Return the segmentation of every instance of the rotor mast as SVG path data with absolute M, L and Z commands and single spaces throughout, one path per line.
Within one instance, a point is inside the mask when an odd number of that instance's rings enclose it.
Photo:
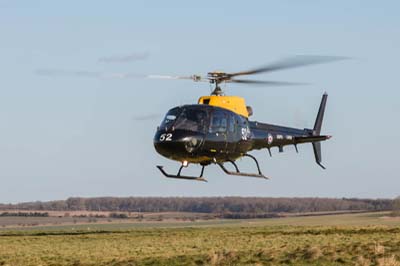
M 219 87 L 220 82 L 216 81 L 212 82 L 212 81 L 209 83 L 214 84 L 214 89 L 211 93 L 210 95 L 221 96 L 223 95 L 223 92 L 220 86 Z
M 213 71 L 215 72 L 209 72 L 207 75 L 208 81 L 209 79 L 210 84 L 214 84 L 214 89 L 211 93 L 210 95 L 221 96 L 224 94 L 220 86 L 221 82 L 225 82 L 230 80 L 229 74 L 223 72 L 217 71 Z

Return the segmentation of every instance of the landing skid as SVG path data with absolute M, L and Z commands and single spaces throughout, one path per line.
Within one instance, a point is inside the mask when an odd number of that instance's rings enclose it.
M 207 182 L 207 180 L 203 178 L 203 175 L 205 166 L 202 166 L 202 168 L 201 173 L 199 177 L 189 176 L 181 175 L 181 171 L 184 166 L 182 165 L 178 171 L 177 175 L 169 174 L 163 169 L 163 166 L 159 166 L 159 164 L 157 167 L 160 171 L 165 177 L 170 178 L 182 179 L 200 181 Z
M 252 177 L 267 179 L 269 179 L 269 178 L 262 174 L 257 160 L 254 156 L 247 154 L 245 154 L 242 156 L 252 158 L 256 164 L 257 169 L 258 173 L 244 173 L 240 171 L 237 165 L 234 161 L 230 160 L 227 160 L 234 166 L 235 170 L 236 171 L 230 171 L 225 167 L 223 163 L 215 162 L 226 174 L 231 175 L 237 176 Z M 202 166 L 201 172 L 199 177 L 181 175 L 182 168 L 188 165 L 182 165 L 179 169 L 177 174 L 176 175 L 172 174 L 168 174 L 163 168 L 163 166 L 156 166 L 165 177 L 170 178 L 182 179 L 200 181 L 207 182 L 207 181 L 203 176 L 205 165 Z

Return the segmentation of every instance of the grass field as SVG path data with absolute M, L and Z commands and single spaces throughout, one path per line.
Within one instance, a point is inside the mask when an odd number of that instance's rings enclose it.
M 359 265 L 400 266 L 400 219 L 386 217 L 386 213 L 368 213 L 366 214 L 350 214 L 307 217 L 297 217 L 274 219 L 244 220 L 224 220 L 189 222 L 128 223 L 81 225 L 71 225 L 25 228 L 0 231 L 0 265 L 156 265 Z

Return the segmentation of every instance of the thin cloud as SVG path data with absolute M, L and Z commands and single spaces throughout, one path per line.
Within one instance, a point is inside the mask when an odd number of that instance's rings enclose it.
M 160 114 L 148 114 L 146 115 L 139 115 L 132 117 L 133 120 L 138 121 L 145 121 L 161 119 L 162 115 Z
M 36 75 L 52 77 L 75 77 L 89 78 L 112 79 L 118 79 L 141 78 L 145 78 L 148 76 L 146 75 L 139 74 L 133 73 L 107 73 L 91 71 L 79 70 L 74 70 L 54 69 L 39 69 L 35 71 Z
M 145 60 L 149 57 L 149 53 L 147 52 L 143 53 L 134 53 L 127 55 L 118 55 L 106 57 L 103 57 L 99 58 L 98 62 L 103 63 L 126 63 Z
M 82 77 L 101 78 L 103 73 L 99 72 L 88 71 L 78 70 L 73 70 L 53 69 L 39 69 L 35 71 L 35 74 L 43 76 L 58 77 Z

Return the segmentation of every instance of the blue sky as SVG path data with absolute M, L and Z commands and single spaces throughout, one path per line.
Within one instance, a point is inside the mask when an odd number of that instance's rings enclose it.
M 134 1 L 36 1 L 0 0 L 0 202 L 62 199 L 71 196 L 209 196 L 230 195 L 249 196 L 394 197 L 400 195 L 399 134 L 400 96 L 398 66 L 400 59 L 400 19 L 398 12 L 400 5 L 397 1 L 259 1 L 245 2 L 223 1 L 148 1 L 144 2 Z M 214 166 L 207 168 L 205 174 L 210 183 L 189 182 L 163 178 L 155 167 L 158 163 L 175 172 L 179 164 L 160 157 L 154 150 L 151 139 L 165 111 L 176 105 L 195 102 L 199 96 L 208 94 L 211 88 L 206 84 L 178 81 L 135 79 L 101 79 L 70 77 L 46 77 L 35 74 L 37 69 L 57 69 L 148 74 L 203 74 L 211 70 L 237 71 L 262 65 L 280 58 L 298 54 L 351 56 L 352 60 L 261 75 L 256 78 L 313 83 L 302 87 L 252 87 L 232 85 L 226 89 L 227 94 L 244 96 L 253 109 L 256 120 L 298 127 L 312 127 L 322 93 L 327 90 L 329 97 L 323 133 L 334 135 L 333 139 L 323 144 L 323 160 L 328 169 L 324 171 L 314 163 L 311 145 L 300 146 L 298 155 L 291 146 L 269 158 L 266 151 L 255 151 L 265 173 L 273 178 L 269 181 L 227 176 Z M 102 62 L 99 58 L 147 53 L 147 59 L 128 62 Z M 139 122 L 134 118 L 150 115 L 155 118 Z M 252 163 L 242 159 L 243 169 L 250 169 Z M 194 167 L 187 173 L 195 173 L 201 169 Z

